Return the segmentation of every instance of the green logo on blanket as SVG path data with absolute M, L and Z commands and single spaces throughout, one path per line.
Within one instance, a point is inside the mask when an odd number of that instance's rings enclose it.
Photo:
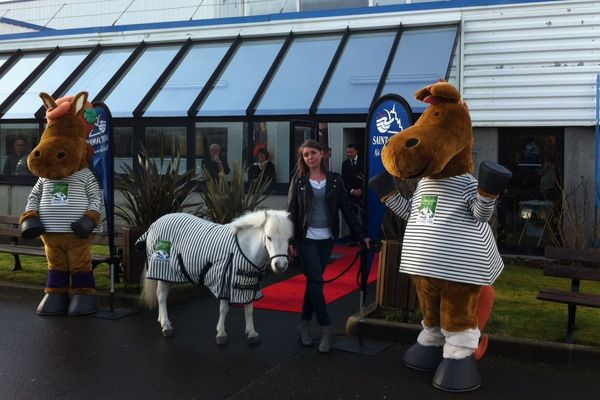
M 67 205 L 68 203 L 69 186 L 68 183 L 60 183 L 56 182 L 58 183 L 53 183 L 52 187 L 51 196 L 52 194 L 51 201 L 51 205 Z
M 419 208 L 417 219 L 417 224 L 433 224 L 438 200 L 438 196 L 426 195 L 421 196 L 421 202 Z
M 159 261 L 169 261 L 170 259 L 171 247 L 171 242 L 163 240 L 159 240 L 157 243 L 154 254 L 155 255 L 155 259 Z

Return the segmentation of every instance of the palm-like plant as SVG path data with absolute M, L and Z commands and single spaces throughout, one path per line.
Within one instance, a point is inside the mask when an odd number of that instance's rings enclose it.
M 217 223 L 225 224 L 249 211 L 252 211 L 269 196 L 270 179 L 261 174 L 260 178 L 255 182 L 251 183 L 247 192 L 245 191 L 244 176 L 242 169 L 237 162 L 233 162 L 232 177 L 231 182 L 227 182 L 224 174 L 220 173 L 216 179 L 207 178 L 204 183 L 204 187 L 201 196 L 203 203 L 198 210 L 198 215 L 204 218 Z M 209 177 L 208 171 L 204 168 L 204 176 Z
M 188 198 L 199 186 L 200 182 L 196 177 L 193 169 L 181 174 L 179 170 L 181 159 L 178 153 L 175 158 L 166 160 L 161 156 L 159 166 L 144 147 L 138 157 L 140 168 L 137 174 L 132 167 L 127 165 L 123 167 L 125 175 L 116 177 L 116 187 L 121 190 L 124 197 L 124 204 L 115 206 L 115 214 L 129 225 L 136 227 L 143 232 L 156 220 L 165 214 L 182 211 L 186 208 L 198 206 L 198 203 L 189 203 Z M 161 173 L 164 168 L 165 172 Z

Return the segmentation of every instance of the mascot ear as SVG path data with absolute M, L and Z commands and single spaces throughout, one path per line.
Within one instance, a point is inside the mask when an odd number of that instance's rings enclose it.
M 70 111 L 76 116 L 83 112 L 85 106 L 87 102 L 88 94 L 87 92 L 79 92 L 75 97 L 71 104 L 71 108 Z
M 57 107 L 57 105 L 53 98 L 48 94 L 42 91 L 39 95 L 42 100 L 44 107 L 48 110 L 53 109 Z

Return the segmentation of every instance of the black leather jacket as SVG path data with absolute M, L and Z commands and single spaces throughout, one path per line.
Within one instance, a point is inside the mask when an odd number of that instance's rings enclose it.
M 362 232 L 360 223 L 356 217 L 346 190 L 342 178 L 339 174 L 327 171 L 326 176 L 326 191 L 325 198 L 332 234 L 334 239 L 339 236 L 339 212 L 340 210 L 351 231 L 353 237 L 357 240 L 365 237 Z M 305 238 L 310 222 L 312 206 L 313 191 L 308 178 L 308 174 L 300 177 L 294 176 L 291 182 L 288 194 L 288 210 L 290 217 L 294 224 L 294 235 L 296 239 L 301 238 Z

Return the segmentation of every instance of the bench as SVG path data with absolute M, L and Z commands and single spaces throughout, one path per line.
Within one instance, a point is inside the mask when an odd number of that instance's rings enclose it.
M 565 342 L 570 343 L 574 343 L 574 334 L 576 311 L 577 306 L 600 308 L 600 294 L 584 293 L 580 291 L 580 282 L 583 280 L 596 281 L 600 281 L 600 252 L 588 250 L 551 247 L 545 247 L 545 258 L 552 259 L 561 262 L 568 262 L 568 264 L 546 264 L 544 267 L 544 275 L 548 276 L 566 278 L 571 279 L 571 285 L 570 290 L 565 290 L 553 288 L 544 288 L 539 291 L 537 299 L 541 300 L 567 304 L 568 310 L 567 328 Z
M 45 251 L 42 243 L 40 239 L 30 240 L 24 245 L 20 235 L 19 216 L 0 215 L 0 240 L 4 239 L 0 244 L 0 253 L 7 253 L 12 255 L 15 263 L 12 270 L 15 271 L 22 269 L 20 255 L 26 256 L 45 257 Z M 114 261 L 115 271 L 119 271 L 123 256 L 123 252 L 126 242 L 124 235 L 124 227 L 119 225 L 115 225 L 114 245 L 116 250 L 114 257 Z M 104 254 L 96 254 L 92 253 L 92 267 L 95 268 L 99 265 L 105 263 L 110 264 L 112 256 Z M 106 231 L 95 235 L 92 245 L 109 245 L 108 235 Z

